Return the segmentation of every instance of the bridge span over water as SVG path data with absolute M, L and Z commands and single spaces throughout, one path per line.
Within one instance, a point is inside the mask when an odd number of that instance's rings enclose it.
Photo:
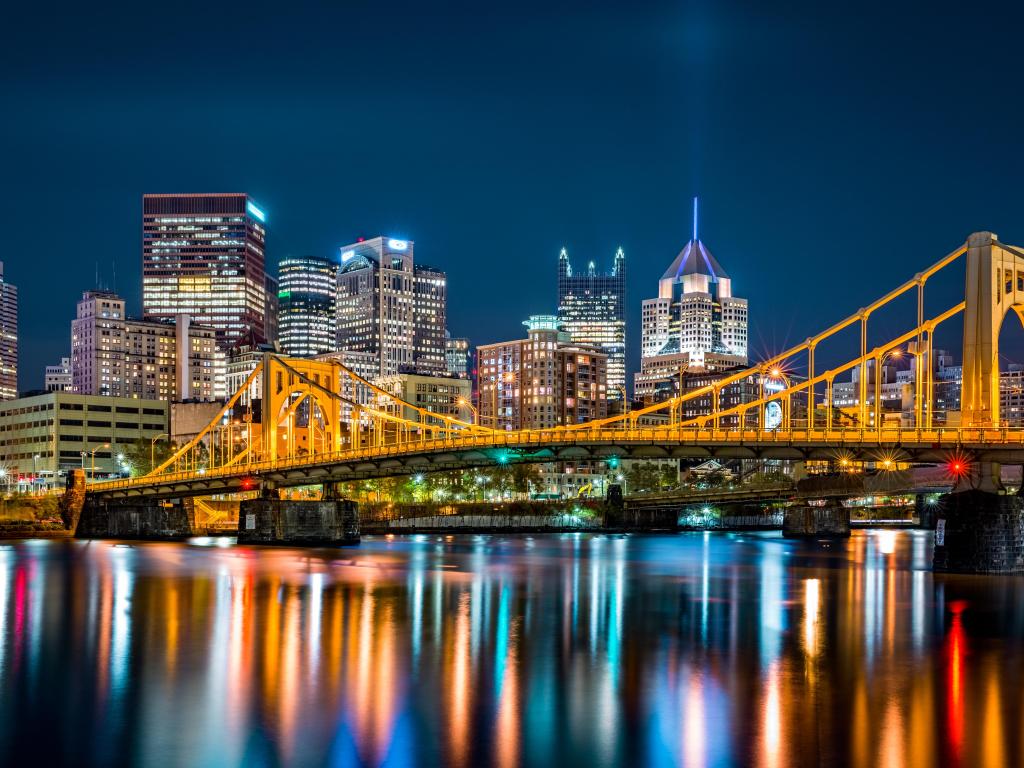
M 89 484 L 86 497 L 106 505 L 138 499 L 173 498 L 321 483 L 328 487 L 350 480 L 520 462 L 672 457 L 685 458 L 823 459 L 845 465 L 868 462 L 884 469 L 906 463 L 947 463 L 960 491 L 999 494 L 999 464 L 1024 464 L 1024 428 L 1005 426 L 1000 417 L 999 332 L 1010 311 L 1024 320 L 1024 250 L 1001 243 L 993 233 L 979 231 L 958 248 L 870 304 L 789 349 L 691 392 L 610 418 L 541 430 L 505 431 L 428 410 L 400 400 L 335 362 L 267 355 L 206 428 L 145 476 Z M 944 412 L 937 393 L 935 339 L 937 332 L 962 335 L 963 372 L 957 413 Z M 530 371 L 486 371 L 479 384 L 482 397 L 495 396 L 500 387 L 523 407 L 549 395 Z M 909 406 L 888 412 L 882 397 L 882 368 L 898 359 L 909 364 Z M 933 281 L 961 269 L 963 298 L 934 312 Z M 833 387 L 855 379 L 854 406 L 837 408 Z M 1013 556 L 1024 571 L 1024 525 L 1013 537 Z M 989 511 L 1005 519 L 1009 502 L 999 500 Z M 964 517 L 965 536 L 983 513 L 975 509 L 973 522 Z M 1024 511 L 1013 508 L 1011 518 L 1024 520 Z

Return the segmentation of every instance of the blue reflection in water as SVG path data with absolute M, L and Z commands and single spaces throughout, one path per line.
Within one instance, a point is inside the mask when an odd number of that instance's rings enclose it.
M 1000 713 L 1015 712 L 1024 676 L 1024 578 L 944 577 L 921 567 L 931 555 L 931 536 L 917 532 L 856 533 L 847 543 L 786 542 L 775 534 L 646 536 L 423 537 L 368 539 L 359 547 L 338 551 L 65 542 L 18 544 L 0 551 L 0 753 L 21 764 L 237 765 L 252 764 L 565 766 L 910 763 L 938 755 L 951 738 L 962 764 L 1021 764 L 1024 742 Z

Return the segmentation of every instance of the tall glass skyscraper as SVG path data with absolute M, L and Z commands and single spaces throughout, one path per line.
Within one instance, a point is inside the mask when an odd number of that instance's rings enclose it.
M 287 354 L 303 356 L 335 351 L 336 341 L 335 303 L 338 266 L 330 260 L 311 256 L 282 259 L 279 265 L 278 316 L 278 333 L 281 347 Z
M 267 340 L 265 314 L 267 310 L 265 262 L 265 213 L 245 194 L 146 194 L 143 199 L 143 310 L 145 319 L 174 320 L 177 315 L 189 314 L 195 323 L 215 328 L 220 346 L 229 347 L 244 339 Z
M 337 300 L 337 327 L 338 349 L 349 352 L 370 353 L 378 358 L 380 377 L 400 373 L 444 373 L 447 369 L 445 334 L 446 326 L 446 274 L 441 270 L 414 262 L 414 242 L 395 238 L 376 237 L 341 247 Z
M 559 256 L 558 291 L 558 321 L 562 329 L 569 333 L 572 343 L 596 346 L 607 355 L 608 399 L 621 399 L 626 383 L 626 323 L 625 300 L 626 273 L 624 251 L 620 248 L 615 252 L 611 272 L 599 274 L 593 261 L 589 262 L 585 273 L 574 273 L 567 252 L 563 247 Z
M 16 399 L 18 393 L 17 386 L 18 354 L 18 293 L 16 287 L 4 279 L 3 262 L 0 262 L 0 400 Z

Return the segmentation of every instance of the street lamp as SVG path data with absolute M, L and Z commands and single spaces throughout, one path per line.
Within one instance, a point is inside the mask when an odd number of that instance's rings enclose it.
M 84 451 L 81 452 L 82 462 L 82 467 L 84 470 L 85 462 L 85 457 L 88 453 L 91 458 L 91 462 L 90 479 L 95 480 L 95 456 L 97 451 L 101 449 L 110 447 L 110 443 L 105 443 L 98 446 L 88 452 Z
M 466 397 L 459 397 L 457 403 L 461 407 L 465 407 L 469 409 L 472 415 L 471 419 L 471 423 L 479 424 L 479 412 Z M 475 421 L 473 420 L 475 416 Z
M 163 437 L 170 437 L 169 433 L 160 433 L 151 439 L 151 462 L 150 473 L 155 469 L 155 442 Z
M 875 388 L 874 417 L 876 429 L 881 429 L 882 425 L 883 412 L 882 403 L 882 373 L 884 365 L 887 359 L 900 360 L 904 353 L 901 348 L 897 347 L 885 351 L 876 357 L 875 374 Z

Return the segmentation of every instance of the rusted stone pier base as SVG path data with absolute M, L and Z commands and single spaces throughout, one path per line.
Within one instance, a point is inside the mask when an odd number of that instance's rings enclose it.
M 850 536 L 850 514 L 848 509 L 835 502 L 822 506 L 815 506 L 804 504 L 798 504 L 785 508 L 783 515 L 783 536 L 789 538 L 809 538 L 846 537 Z

